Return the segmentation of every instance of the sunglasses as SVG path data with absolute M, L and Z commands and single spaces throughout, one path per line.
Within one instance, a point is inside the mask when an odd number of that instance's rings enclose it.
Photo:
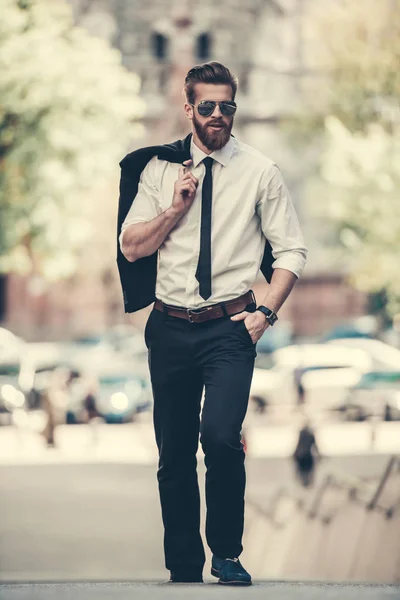
M 202 116 L 207 117 L 212 115 L 215 110 L 217 103 L 222 115 L 227 116 L 233 116 L 237 109 L 237 104 L 233 101 L 221 101 L 220 102 L 203 100 L 198 105 L 190 104 L 196 108 L 197 106 L 198 113 Z

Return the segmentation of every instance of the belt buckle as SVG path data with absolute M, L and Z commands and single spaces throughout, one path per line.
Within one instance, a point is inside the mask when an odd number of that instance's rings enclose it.
M 196 322 L 192 320 L 192 316 L 201 314 L 210 310 L 214 307 L 211 306 L 209 307 L 205 307 L 198 309 L 186 309 L 187 314 L 189 322 L 191 323 L 195 323 Z

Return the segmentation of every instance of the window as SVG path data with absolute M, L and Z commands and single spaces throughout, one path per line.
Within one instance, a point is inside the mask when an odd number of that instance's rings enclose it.
M 207 33 L 203 33 L 197 37 L 197 57 L 201 60 L 206 60 L 210 58 L 211 50 L 211 35 Z
M 152 33 L 152 46 L 153 54 L 158 60 L 162 60 L 166 58 L 168 53 L 168 38 L 160 33 Z

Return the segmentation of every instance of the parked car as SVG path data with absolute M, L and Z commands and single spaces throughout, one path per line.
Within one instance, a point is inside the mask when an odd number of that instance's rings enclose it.
M 21 390 L 20 383 L 20 362 L 8 362 L 0 363 L 0 424 L 11 424 L 11 413 L 16 409 L 24 407 L 25 401 L 25 397 Z
M 0 362 L 14 361 L 18 360 L 20 356 L 23 351 L 25 345 L 25 341 L 8 330 L 0 327 Z
M 128 358 L 116 352 L 105 344 L 95 344 L 94 347 L 77 346 L 69 343 L 38 343 L 29 345 L 23 365 L 21 380 L 29 410 L 40 408 L 42 394 L 46 392 L 52 382 L 55 369 L 63 370 L 68 373 L 66 419 L 67 423 L 83 423 L 87 421 L 87 398 L 91 395 L 99 414 L 108 422 L 123 422 L 131 420 L 137 413 L 150 407 L 152 402 L 152 396 L 147 362 L 138 359 Z
M 344 403 L 335 409 L 347 420 L 363 420 L 373 417 L 378 417 L 384 420 L 400 420 L 400 370 L 398 371 L 371 371 L 364 374 L 357 383 L 349 391 Z
M 111 327 L 107 330 L 78 337 L 73 340 L 70 344 L 75 346 L 80 351 L 88 351 L 92 353 L 102 351 L 112 351 L 121 356 L 131 357 L 147 356 L 147 349 L 144 342 L 143 336 L 143 332 L 132 325 L 122 324 Z
M 362 339 L 374 338 L 379 328 L 379 323 L 377 318 L 373 315 L 363 315 L 348 322 L 341 323 L 337 325 L 320 337 L 319 342 L 326 342 L 332 340 L 348 338 L 349 339 L 355 339 L 364 338 Z
M 146 377 L 134 373 L 130 370 L 109 370 L 109 373 L 98 373 L 95 378 L 89 374 L 82 373 L 71 383 L 67 411 L 67 423 L 74 424 L 87 422 L 87 399 L 89 395 L 93 398 L 92 403 L 98 415 L 102 417 L 106 423 L 122 423 L 132 421 L 138 413 L 148 410 L 152 404 L 152 397 L 151 388 Z
M 300 378 L 304 387 L 306 402 L 318 408 L 329 409 L 343 401 L 350 387 L 354 385 L 366 371 L 372 370 L 372 359 L 364 350 L 344 346 L 321 344 L 296 344 L 277 350 L 271 354 L 273 364 L 270 369 L 255 368 L 249 397 L 256 396 L 260 397 L 268 404 L 295 405 L 298 401 L 298 385 Z
M 40 407 L 40 394 L 47 389 L 51 378 L 52 372 L 57 368 L 63 367 L 67 369 L 72 368 L 74 363 L 69 360 L 69 356 L 62 344 L 55 342 L 37 342 L 33 343 L 26 343 L 24 349 L 20 362 L 19 383 L 20 389 L 24 393 L 26 400 L 25 408 L 29 411 Z
M 400 370 L 400 350 L 397 348 L 386 343 L 376 339 L 360 338 L 345 338 L 328 341 L 328 343 L 331 347 L 337 345 L 348 348 L 352 348 L 361 350 L 365 352 L 370 356 L 374 370 L 384 370 L 382 371 Z
M 18 338 L 13 353 L 13 360 L 0 360 L 0 413 L 6 413 L 10 414 L 17 409 L 31 410 L 39 406 L 40 391 L 45 385 L 40 379 L 53 370 L 63 362 L 61 352 L 57 344 L 43 343 L 26 343 Z M 9 418 L 2 421 L 11 422 Z

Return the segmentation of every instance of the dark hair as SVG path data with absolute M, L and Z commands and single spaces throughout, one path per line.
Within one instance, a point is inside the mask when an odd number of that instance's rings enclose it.
M 184 93 L 188 102 L 193 104 L 195 99 L 195 83 L 221 84 L 227 84 L 231 86 L 232 90 L 232 100 L 235 99 L 238 83 L 236 75 L 232 74 L 229 69 L 222 64 L 217 62 L 211 62 L 197 65 L 190 69 L 185 78 Z

